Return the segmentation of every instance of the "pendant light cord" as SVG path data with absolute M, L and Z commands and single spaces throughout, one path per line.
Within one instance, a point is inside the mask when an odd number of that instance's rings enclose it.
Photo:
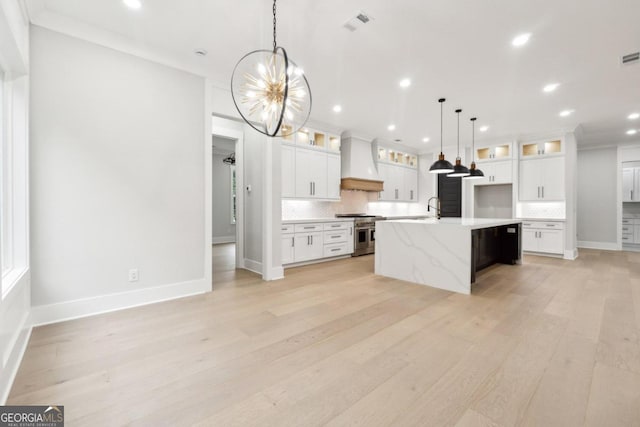
M 445 100 L 446 99 L 441 99 L 439 100 L 441 107 L 441 152 L 440 154 L 444 153 L 443 152 L 443 104 Z
M 276 0 L 274 0 L 273 5 L 273 50 L 275 54 L 277 46 L 276 41 Z
M 457 117 L 457 158 L 460 158 L 459 143 L 459 122 L 460 114 L 461 110 L 459 108 L 457 111 L 456 109 Z

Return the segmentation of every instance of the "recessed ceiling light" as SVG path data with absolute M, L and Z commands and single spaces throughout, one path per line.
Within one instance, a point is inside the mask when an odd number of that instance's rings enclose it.
M 128 7 L 132 9 L 136 9 L 136 10 L 141 8 L 142 4 L 140 0 L 123 0 L 123 3 Z
M 411 84 L 411 80 L 408 78 L 403 78 L 399 83 L 400 87 L 405 88 L 409 87 Z
M 559 113 L 559 116 L 562 117 L 566 117 L 571 115 L 571 114 L 575 111 L 570 109 L 568 110 L 564 110 Z
M 386 128 L 390 131 L 392 131 L 396 129 L 396 126 L 393 124 L 390 125 Z
M 422 139 L 423 143 L 425 143 L 429 142 L 430 139 L 427 137 L 426 137 Z
M 524 33 L 515 37 L 512 41 L 512 45 L 516 47 L 519 47 L 524 45 L 530 40 L 531 34 L 532 33 Z
M 335 113 L 339 113 L 343 110 L 342 109 L 341 105 L 337 105 L 333 106 L 333 110 Z
M 627 135 L 635 135 L 637 132 L 637 130 L 635 129 L 631 129 L 626 132 Z
M 628 117 L 629 120 L 635 120 L 639 118 L 640 118 L 640 113 L 631 113 Z
M 480 132 L 484 132 L 488 131 L 489 127 L 490 126 L 485 126 L 487 125 L 480 127 L 479 130 Z
M 554 91 L 559 87 L 559 83 L 551 83 L 544 86 L 543 91 L 547 93 L 553 92 Z

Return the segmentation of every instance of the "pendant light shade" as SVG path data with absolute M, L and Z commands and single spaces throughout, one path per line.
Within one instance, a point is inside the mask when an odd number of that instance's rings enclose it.
M 460 114 L 462 110 L 460 109 L 454 110 L 457 114 L 457 124 L 458 128 L 457 139 L 457 153 L 456 162 L 452 173 L 448 174 L 449 177 L 464 177 L 469 175 L 469 169 L 465 166 L 461 164 L 461 161 L 459 147 L 459 122 Z
M 441 107 L 441 151 L 439 155 L 438 160 L 431 165 L 429 172 L 437 174 L 447 174 L 453 172 L 453 167 L 450 162 L 447 161 L 442 151 L 443 143 L 443 104 L 446 100 L 444 97 L 438 100 Z
M 476 118 L 474 117 L 469 120 L 472 122 L 472 162 L 470 166 L 469 175 L 464 177 L 464 179 L 480 179 L 485 177 L 482 171 L 476 168 L 476 165 L 474 160 L 475 154 L 475 124 Z
M 231 90 L 234 103 L 242 118 L 252 127 L 259 132 L 271 137 L 291 135 L 303 127 L 310 115 L 312 102 L 310 87 L 302 69 L 295 64 L 288 56 L 286 50 L 276 44 L 276 0 L 273 4 L 273 50 L 258 50 L 248 53 L 239 60 L 234 69 L 231 81 Z

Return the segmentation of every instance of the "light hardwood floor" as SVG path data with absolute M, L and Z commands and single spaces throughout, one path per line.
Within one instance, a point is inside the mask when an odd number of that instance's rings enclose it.
M 219 286 L 211 293 L 43 327 L 35 328 L 8 404 L 64 404 L 68 426 L 166 425 L 271 426 L 359 425 L 364 426 L 500 426 L 523 425 L 554 426 L 639 426 L 640 418 L 640 253 L 581 250 L 578 261 L 526 256 L 522 266 L 494 266 L 481 273 L 470 297 L 373 275 L 372 255 L 286 270 L 286 279 L 267 283 L 252 273 L 224 270 L 222 257 L 216 261 Z

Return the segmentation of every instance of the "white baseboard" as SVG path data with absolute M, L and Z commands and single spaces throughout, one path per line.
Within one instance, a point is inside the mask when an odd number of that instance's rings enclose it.
M 573 260 L 577 259 L 578 255 L 578 250 L 576 247 L 575 249 L 565 250 L 564 252 L 564 256 L 563 258 L 567 260 Z
M 578 241 L 577 243 L 579 248 L 595 249 L 606 250 L 615 250 L 615 251 L 619 250 L 617 243 L 613 242 L 607 242 L 585 241 Z
M 234 243 L 236 242 L 236 237 L 234 236 L 224 236 L 220 237 L 213 237 L 212 240 L 212 244 Z
M 269 271 L 265 280 L 271 281 L 272 280 L 279 280 L 284 278 L 284 268 L 282 267 L 274 267 Z
M 17 337 L 14 342 L 5 364 L 2 370 L 0 370 L 0 405 L 5 405 L 7 400 L 16 375 L 18 371 L 27 347 L 32 330 L 30 324 L 29 315 L 28 313 L 23 317 Z
M 263 272 L 262 271 L 262 263 L 260 262 L 245 258 L 244 261 L 244 268 L 262 276 Z
M 59 322 L 139 306 L 179 298 L 211 291 L 213 285 L 202 278 L 197 280 L 119 293 L 41 306 L 33 306 L 31 312 L 31 325 L 36 326 Z

